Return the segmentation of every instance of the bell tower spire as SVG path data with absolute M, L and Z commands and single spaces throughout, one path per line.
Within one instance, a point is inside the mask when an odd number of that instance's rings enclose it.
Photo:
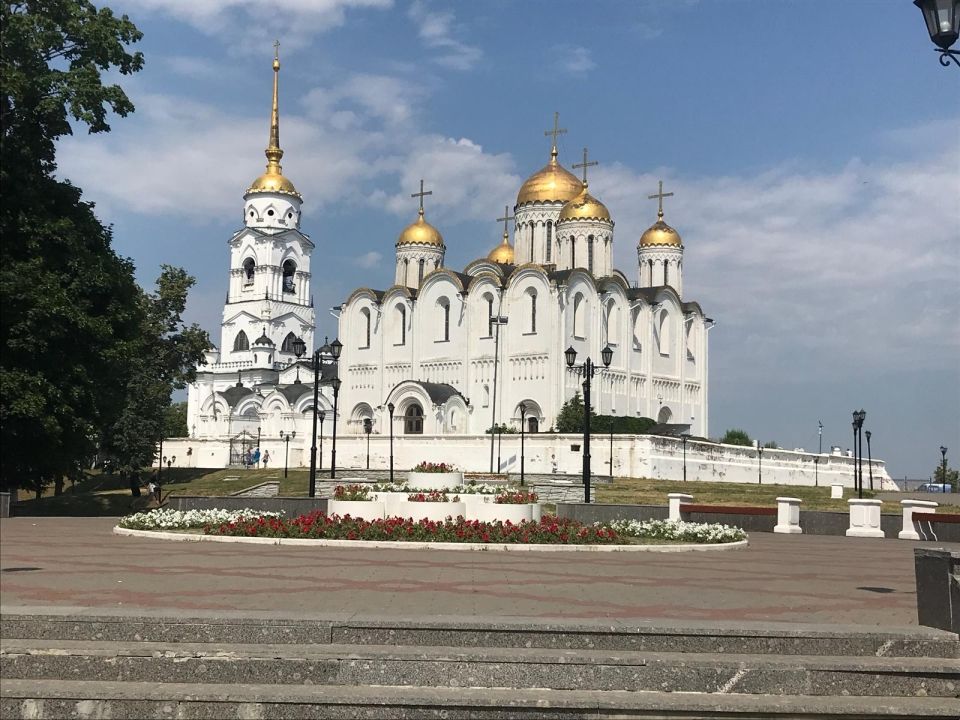
M 279 40 L 274 41 L 275 56 L 273 62 L 273 69 L 274 73 L 271 118 L 268 145 L 265 152 L 267 162 L 267 173 L 281 174 L 281 167 L 279 163 L 283 155 L 279 140 L 279 123 L 278 82 L 280 66 L 279 55 Z

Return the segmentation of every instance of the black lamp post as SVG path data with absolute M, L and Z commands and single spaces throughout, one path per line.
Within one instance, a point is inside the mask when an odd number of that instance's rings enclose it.
M 939 63 L 945 67 L 949 66 L 951 60 L 960 68 L 960 53 L 950 49 L 960 35 L 960 0 L 914 0 L 914 4 L 921 10 L 930 38 L 936 46 L 935 51 L 940 52 Z
M 818 420 L 818 456 L 814 459 L 815 467 L 815 486 L 818 486 L 818 467 L 820 458 L 819 456 L 822 455 L 822 436 L 823 426 L 822 421 Z
M 336 467 L 336 455 L 337 433 L 338 400 L 339 392 L 341 385 L 341 381 L 339 377 L 334 377 L 331 381 L 331 385 L 333 389 L 334 397 L 332 440 L 331 467 L 331 472 L 330 477 L 335 479 Z
M 681 434 L 683 449 L 683 481 L 686 482 L 687 480 L 687 473 L 686 454 L 687 442 L 690 436 L 689 433 L 683 433 Z
M 525 460 L 524 456 L 525 446 L 525 415 L 527 407 L 525 403 L 521 402 L 519 407 L 521 418 L 521 429 L 520 473 L 520 486 L 524 488 L 525 482 Z
M 870 485 L 870 490 L 874 491 L 874 485 L 872 471 L 872 463 L 871 440 L 872 432 L 867 429 L 864 434 L 867 441 L 868 457 L 868 473 Z
M 288 478 L 288 466 L 289 444 L 290 440 L 296 436 L 296 431 L 288 432 L 280 431 L 280 437 L 285 443 L 285 455 L 284 478 Z
M 862 429 L 866 414 L 865 410 L 853 411 L 853 424 L 855 439 L 855 472 L 858 478 L 858 498 L 862 498 L 863 485 L 862 464 Z
M 758 449 L 758 484 L 762 484 L 762 458 L 763 448 L 758 439 L 757 451 Z
M 394 481 L 394 448 L 393 444 L 394 432 L 394 424 L 393 419 L 395 407 L 394 403 L 388 403 L 387 407 L 389 415 L 390 437 L 390 450 L 389 461 L 390 481 L 391 485 Z
M 257 444 L 256 449 L 259 454 L 261 442 L 261 428 L 262 427 L 258 426 L 257 431 Z M 258 454 L 257 465 L 259 469 L 260 460 Z
M 337 408 L 337 399 L 340 383 L 337 373 L 338 363 L 342 349 L 342 344 L 336 339 L 331 343 L 327 343 L 313 352 L 312 363 L 314 376 L 312 432 L 309 486 L 309 497 L 316 497 L 316 491 L 318 420 L 321 424 L 325 414 L 319 410 L 319 388 L 322 372 L 322 365 L 329 364 L 334 367 L 334 376 L 331 384 L 334 389 L 334 447 L 331 466 L 331 478 L 335 477 L 336 418 Z M 306 350 L 306 344 L 301 337 L 297 337 L 292 343 L 294 353 L 298 359 L 304 355 Z M 296 382 L 299 382 L 299 364 L 298 373 Z M 322 446 L 322 425 L 321 427 L 321 448 Z
M 370 437 L 372 430 L 373 423 L 371 418 L 364 418 L 363 423 L 363 428 L 365 433 L 367 437 L 367 446 L 366 469 L 370 470 Z
M 610 477 L 610 481 L 612 484 L 614 477 L 614 451 L 613 446 L 614 424 L 611 416 L 609 436 L 609 455 Z
M 323 425 L 325 418 L 325 410 L 319 410 L 317 414 L 319 422 L 319 442 L 318 469 L 322 469 L 322 459 L 323 453 L 322 449 L 323 439 Z
M 944 446 L 940 446 L 940 451 L 942 455 L 941 476 L 941 483 L 945 485 L 947 481 L 947 470 L 946 453 L 948 448 Z
M 857 431 L 856 410 L 853 414 L 854 418 L 852 422 L 853 434 L 853 464 L 854 488 L 859 490 L 856 461 L 857 453 Z M 862 492 L 859 496 L 862 497 Z
M 590 416 L 591 406 L 590 395 L 591 381 L 596 369 L 591 359 L 587 357 L 584 363 L 578 366 L 575 365 L 577 351 L 571 346 L 565 352 L 565 360 L 568 368 L 575 370 L 577 374 L 584 377 L 583 387 L 584 393 L 584 430 L 583 453 L 583 478 L 585 503 L 591 503 L 590 488 Z M 605 368 L 609 367 L 612 361 L 613 351 L 608 344 L 601 352 L 601 357 Z

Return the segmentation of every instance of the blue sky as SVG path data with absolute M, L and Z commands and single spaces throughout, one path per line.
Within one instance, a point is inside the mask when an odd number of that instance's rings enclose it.
M 114 123 L 110 135 L 70 137 L 60 144 L 60 172 L 81 187 L 114 229 L 117 251 L 134 259 L 141 282 L 151 284 L 163 263 L 183 266 L 198 278 L 187 312 L 217 339 L 227 275 L 227 238 L 242 222 L 242 193 L 265 165 L 273 38 L 281 39 L 281 137 L 284 171 L 305 197 L 303 229 L 316 241 L 313 284 L 320 336 L 337 331 L 328 309 L 359 286 L 386 287 L 392 283 L 393 242 L 415 215 L 417 180 L 427 179 L 427 215 L 446 236 L 448 266 L 460 268 L 498 243 L 498 217 L 526 177 L 545 163 L 553 111 L 561 113 L 561 159 L 568 167 L 586 145 L 600 165 L 591 175 L 591 189 L 614 214 L 616 266 L 635 277 L 635 242 L 656 217 L 656 205 L 646 199 L 661 178 L 677 196 L 666 201 L 666 218 L 685 238 L 685 292 L 719 322 L 711 334 L 711 435 L 735 426 L 785 447 L 817 448 L 817 420 L 824 422 L 824 445 L 850 446 L 850 411 L 865 407 L 874 450 L 895 476 L 928 477 L 944 443 L 956 458 L 960 443 L 960 71 L 938 65 L 918 10 L 907 0 L 709 0 L 405 2 L 398 0 L 118 0 L 109 6 L 130 16 L 144 33 L 145 70 L 122 81 L 138 112 Z

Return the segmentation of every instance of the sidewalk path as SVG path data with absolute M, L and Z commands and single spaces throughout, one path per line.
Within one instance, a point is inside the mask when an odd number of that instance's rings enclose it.
M 930 543 L 817 536 L 785 536 L 754 532 L 748 549 L 715 553 L 516 553 L 348 549 L 183 543 L 112 535 L 111 518 L 13 518 L 0 521 L 0 602 L 5 606 L 72 606 L 123 610 L 242 611 L 395 616 L 497 616 L 559 618 L 597 618 L 850 623 L 878 626 L 901 626 L 917 624 L 912 548 Z

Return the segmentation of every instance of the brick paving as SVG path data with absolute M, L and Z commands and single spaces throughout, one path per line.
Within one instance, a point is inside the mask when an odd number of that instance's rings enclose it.
M 111 518 L 22 518 L 0 521 L 0 604 L 11 606 L 59 606 L 156 611 L 266 611 L 296 614 L 342 615 L 564 618 L 594 618 L 851 623 L 875 626 L 901 626 L 917 624 L 912 548 L 931 543 L 818 536 L 785 536 L 754 532 L 748 549 L 713 553 L 519 553 L 351 549 L 184 543 L 112 535 Z

